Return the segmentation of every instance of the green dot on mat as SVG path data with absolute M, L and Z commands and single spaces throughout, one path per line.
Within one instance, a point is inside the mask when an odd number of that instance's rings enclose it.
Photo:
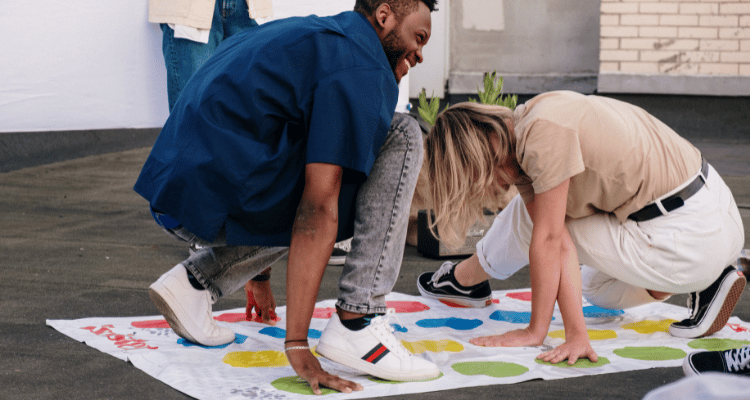
M 658 361 L 679 359 L 683 358 L 688 354 L 684 351 L 679 349 L 667 347 L 623 347 L 625 348 L 616 349 L 612 352 L 621 357 L 625 358 L 648 361 Z
M 314 394 L 308 383 L 297 376 L 289 376 L 274 380 L 271 384 L 273 387 L 279 390 L 304 395 L 314 395 Z M 340 393 L 337 391 L 332 389 L 321 387 L 321 391 L 323 395 Z
M 694 340 L 688 343 L 688 346 L 694 349 L 701 349 L 713 351 L 723 351 L 731 349 L 740 348 L 750 343 L 750 341 L 742 340 L 727 339 L 715 338 L 710 338 L 706 339 L 700 339 Z
M 572 365 L 568 364 L 567 360 L 554 364 L 538 359 L 535 360 L 536 363 L 546 365 L 552 366 L 560 368 L 594 368 L 606 365 L 610 363 L 608 359 L 604 357 L 599 357 L 596 363 L 591 362 L 588 358 L 579 359 Z
M 441 372 L 439 376 L 435 378 L 428 379 L 415 381 L 394 381 L 384 380 L 376 377 L 370 376 L 367 378 L 371 381 L 376 383 L 385 384 L 396 384 L 407 383 L 424 382 L 431 381 L 439 379 L 445 375 Z
M 476 375 L 484 375 L 497 378 L 512 377 L 521 375 L 529 371 L 528 368 L 518 364 L 503 362 L 460 362 L 452 365 L 452 368 L 457 372 L 463 375 L 467 375 L 471 376 Z

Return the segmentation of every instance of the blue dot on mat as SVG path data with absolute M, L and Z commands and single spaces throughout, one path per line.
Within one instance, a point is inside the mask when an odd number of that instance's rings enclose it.
M 322 333 L 321 331 L 313 329 L 309 329 L 308 333 L 308 337 L 315 339 L 321 338 L 320 337 Z
M 624 310 L 618 309 L 606 309 L 593 305 L 591 306 L 587 306 L 583 308 L 584 317 L 593 318 L 611 317 L 618 316 L 624 314 Z
M 283 329 L 275 327 L 265 327 L 258 332 L 258 333 L 270 336 L 276 338 L 285 338 L 287 332 Z M 322 332 L 318 330 L 314 329 L 309 329 L 308 333 L 308 337 L 315 339 L 320 338 Z
M 199 347 L 207 349 L 222 349 L 228 347 L 232 343 L 242 344 L 246 341 L 248 337 L 244 335 L 239 334 L 235 334 L 235 339 L 233 342 L 222 345 L 216 346 L 206 346 L 191 342 L 186 340 L 182 338 L 178 339 L 177 343 L 186 347 Z
M 276 338 L 283 338 L 287 335 L 286 334 L 285 330 L 280 328 L 274 327 L 266 327 L 262 329 L 258 332 L 261 334 L 267 335 Z
M 489 318 L 497 321 L 524 324 L 530 323 L 531 312 L 519 312 L 511 311 L 499 310 L 492 313 Z M 552 320 L 556 319 L 553 316 Z
M 409 331 L 408 330 L 408 329 L 400 325 L 396 324 L 391 324 L 394 328 L 396 331 L 404 333 Z
M 446 327 L 457 330 L 470 330 L 482 325 L 482 320 L 473 319 L 451 318 L 444 318 L 442 319 L 425 319 L 417 321 L 416 325 L 425 328 L 433 328 Z

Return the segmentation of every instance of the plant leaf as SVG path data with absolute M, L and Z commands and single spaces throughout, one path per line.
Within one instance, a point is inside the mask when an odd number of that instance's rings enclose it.
M 504 79 L 503 77 L 498 77 L 496 70 L 491 73 L 488 72 L 484 74 L 483 82 L 484 90 L 477 89 L 478 92 L 479 102 L 483 104 L 500 105 L 513 109 L 517 106 L 517 95 L 502 97 L 502 91 Z M 474 101 L 472 98 L 470 101 Z

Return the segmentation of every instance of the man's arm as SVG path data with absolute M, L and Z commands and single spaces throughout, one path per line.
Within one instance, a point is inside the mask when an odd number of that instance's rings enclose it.
M 287 307 L 286 348 L 306 345 L 308 332 L 321 281 L 335 242 L 338 226 L 338 200 L 341 184 L 342 168 L 336 165 L 320 163 L 311 163 L 305 167 L 305 185 L 294 223 L 288 259 L 286 285 Z M 362 386 L 327 373 L 323 371 L 318 361 L 308 349 L 293 349 L 286 352 L 288 360 L 297 374 L 308 382 L 315 394 L 320 394 L 319 384 L 346 393 L 356 390 L 362 390 Z

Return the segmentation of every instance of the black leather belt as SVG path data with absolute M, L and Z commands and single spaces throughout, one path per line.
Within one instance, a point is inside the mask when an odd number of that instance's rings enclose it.
M 708 164 L 705 159 L 702 159 L 702 166 L 701 168 L 702 176 L 697 176 L 693 181 L 680 191 L 673 195 L 661 200 L 661 204 L 668 213 L 682 206 L 686 200 L 699 191 L 705 183 L 703 178 L 708 176 Z M 640 210 L 629 215 L 629 219 L 639 222 L 650 220 L 663 214 L 657 204 L 653 203 L 646 206 Z

